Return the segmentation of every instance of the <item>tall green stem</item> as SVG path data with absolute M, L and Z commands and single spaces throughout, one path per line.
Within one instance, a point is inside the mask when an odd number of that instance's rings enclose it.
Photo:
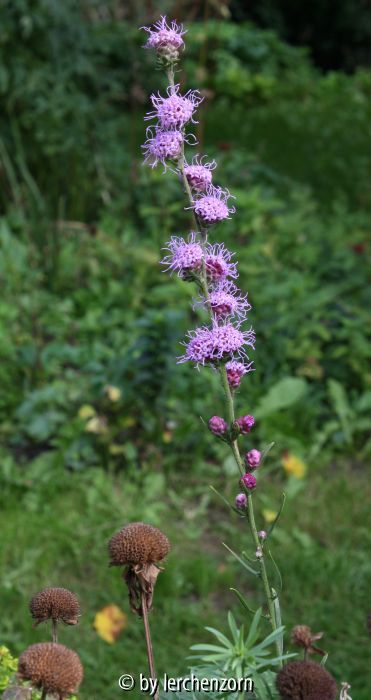
M 262 581 L 268 609 L 269 613 L 269 620 L 273 631 L 277 630 L 277 624 L 274 606 L 274 599 L 268 576 L 263 549 L 260 542 L 256 525 L 254 511 L 252 494 L 248 492 L 247 497 L 248 521 L 254 545 L 261 555 L 258 559 L 260 571 L 260 577 Z M 235 420 L 234 401 L 234 397 L 229 384 L 226 370 L 224 365 L 220 365 L 218 369 L 224 391 L 226 402 L 226 411 L 230 425 L 233 426 Z M 185 160 L 184 155 L 184 143 L 181 155 L 178 161 L 178 169 L 181 176 L 183 187 L 192 208 L 194 202 L 191 189 L 185 174 L 184 167 Z M 244 463 L 239 449 L 237 437 L 231 440 L 230 445 L 232 452 L 241 476 L 245 473 Z M 201 276 L 201 284 L 206 303 L 209 298 L 209 292 L 205 261 L 203 261 Z M 200 235 L 202 245 L 204 246 L 207 240 L 207 232 L 193 211 L 194 222 L 196 229 Z M 174 78 L 174 70 L 171 66 L 167 71 L 167 75 L 171 88 L 174 88 L 175 83 Z M 281 653 L 279 640 L 276 640 L 276 646 L 279 657 Z M 209 311 L 211 316 L 210 305 L 208 305 Z

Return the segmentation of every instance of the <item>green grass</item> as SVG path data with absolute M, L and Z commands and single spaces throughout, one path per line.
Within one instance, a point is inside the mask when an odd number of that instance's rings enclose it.
M 172 552 L 157 585 L 152 623 L 158 673 L 185 674 L 190 644 L 209 639 L 203 628 L 207 623 L 225 629 L 227 610 L 232 607 L 241 623 L 244 614 L 228 588 L 237 586 L 256 607 L 260 592 L 253 589 L 251 579 L 229 556 L 221 545 L 222 540 L 237 551 L 247 546 L 244 520 L 228 514 L 219 501 L 208 493 L 211 472 L 187 482 L 184 476 L 172 486 L 177 489 L 177 497 L 164 490 L 164 482 L 157 474 L 143 479 L 140 485 L 126 476 L 111 477 L 96 469 L 75 475 L 39 468 L 39 473 L 19 475 L 18 484 L 6 482 L 3 489 L 3 506 L 0 517 L 2 582 L 0 591 L 3 611 L 1 642 L 18 654 L 30 643 L 48 639 L 50 631 L 43 625 L 33 630 L 28 609 L 28 600 L 33 593 L 46 585 L 61 585 L 74 589 L 81 601 L 83 614 L 78 628 L 60 628 L 60 640 L 78 651 L 84 663 L 85 677 L 80 696 L 82 700 L 114 699 L 121 696 L 116 682 L 121 674 L 147 672 L 141 621 L 128 612 L 127 594 L 117 569 L 108 569 L 106 543 L 112 532 L 128 521 L 142 519 L 160 526 L 172 540 Z M 289 497 L 283 518 L 274 535 L 274 554 L 283 575 L 282 609 L 287 631 L 293 624 L 304 623 L 325 632 L 322 647 L 330 653 L 328 665 L 339 681 L 348 679 L 357 700 L 368 700 L 371 680 L 367 655 L 366 615 L 370 605 L 369 594 L 371 579 L 369 516 L 368 507 L 371 489 L 365 472 L 354 467 L 331 465 L 324 472 L 311 473 L 295 497 Z M 108 603 L 118 604 L 128 615 L 128 626 L 115 645 L 109 645 L 98 637 L 92 626 L 95 613 Z M 261 505 L 276 505 L 282 485 L 281 476 L 270 475 L 260 481 L 260 494 L 256 495 L 258 519 L 262 526 Z M 227 484 L 217 486 L 232 499 L 235 489 L 234 479 L 229 479 Z

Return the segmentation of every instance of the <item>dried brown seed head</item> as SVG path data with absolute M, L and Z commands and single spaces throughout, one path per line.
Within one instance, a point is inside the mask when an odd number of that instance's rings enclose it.
M 38 643 L 30 646 L 20 655 L 19 662 L 18 673 L 21 679 L 30 681 L 35 688 L 42 689 L 49 693 L 57 695 L 60 700 L 62 700 L 77 691 L 81 683 L 83 676 L 83 667 L 77 654 L 63 645 L 55 643 Z
M 323 634 L 322 632 L 318 633 L 313 633 L 310 627 L 305 625 L 297 625 L 292 629 L 291 638 L 292 643 L 296 646 L 304 648 L 308 653 L 318 653 L 325 656 L 325 652 L 318 648 L 312 643 L 322 638 Z
M 33 596 L 30 602 L 30 612 L 37 624 L 50 619 L 62 621 L 66 624 L 72 625 L 77 624 L 80 611 L 79 602 L 75 594 L 64 588 L 54 587 L 50 587 L 44 589 Z
M 336 682 L 329 672 L 321 665 L 311 661 L 294 661 L 284 666 L 279 672 L 276 680 L 277 688 L 280 694 L 281 700 L 335 700 L 337 692 L 337 686 Z
M 157 528 L 141 522 L 135 522 L 124 527 L 113 535 L 109 542 L 110 566 L 140 565 L 149 564 L 161 561 L 167 555 L 170 550 L 170 544 L 168 538 Z
M 293 644 L 306 648 L 310 648 L 312 641 L 312 633 L 310 627 L 303 625 L 298 625 L 293 628 L 291 636 L 291 640 Z

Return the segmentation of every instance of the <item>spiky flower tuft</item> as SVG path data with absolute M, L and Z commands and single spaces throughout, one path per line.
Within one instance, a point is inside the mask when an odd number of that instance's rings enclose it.
M 35 688 L 41 689 L 48 693 L 57 695 L 58 700 L 62 700 L 77 691 L 83 678 L 83 667 L 77 654 L 63 645 L 55 643 L 38 643 L 30 646 L 20 656 L 19 661 L 18 674 L 21 679 L 30 681 Z
M 169 48 L 176 49 L 181 49 L 184 45 L 183 36 L 186 32 L 182 25 L 178 25 L 174 19 L 169 25 L 166 16 L 162 16 L 159 20 L 150 27 L 140 27 L 149 34 L 145 47 L 146 48 L 152 48 L 158 51 Z
M 246 364 L 239 361 L 233 360 L 225 364 L 227 375 L 228 382 L 231 389 L 235 389 L 239 387 L 242 377 L 249 372 L 254 371 L 253 366 L 253 362 L 251 361 Z
M 59 587 L 48 587 L 35 594 L 32 598 L 29 605 L 31 614 L 37 625 L 50 619 L 57 621 L 61 621 L 66 624 L 71 625 L 77 624 L 80 613 L 80 606 L 76 595 L 67 589 Z
M 188 333 L 188 340 L 185 344 L 186 349 L 184 355 L 178 358 L 178 363 L 190 361 L 197 365 L 214 364 L 219 360 L 228 360 L 232 355 L 237 354 L 241 356 L 245 354 L 244 347 L 247 345 L 254 346 L 255 336 L 253 330 L 243 331 L 237 326 L 231 323 L 227 323 L 223 325 L 215 325 L 210 328 L 205 326 L 197 328 Z
M 210 291 L 208 299 L 203 298 L 195 303 L 195 307 L 200 305 L 208 307 L 216 319 L 222 320 L 228 317 L 235 317 L 241 321 L 245 319 L 247 314 L 251 307 L 247 299 L 247 295 L 243 295 L 236 285 L 232 281 L 224 281 L 214 289 Z
M 181 154 L 183 145 L 184 137 L 181 131 L 175 129 L 165 131 L 157 127 L 149 127 L 146 132 L 147 139 L 142 148 L 145 156 L 144 161 L 153 168 L 160 162 L 165 165 L 166 170 L 166 160 L 177 160 Z
M 210 225 L 224 220 L 230 218 L 230 214 L 235 213 L 235 207 L 228 207 L 228 199 L 232 197 L 229 191 L 220 187 L 215 187 L 211 185 L 207 189 L 206 193 L 198 198 L 194 203 L 193 208 L 197 216 L 201 219 L 204 224 Z
M 218 286 L 225 281 L 225 279 L 229 277 L 234 279 L 238 277 L 237 264 L 232 261 L 234 254 L 229 251 L 222 242 L 222 244 L 207 245 L 205 249 L 205 265 L 207 278 L 209 283 Z
M 191 188 L 196 193 L 205 192 L 212 183 L 212 170 L 216 168 L 216 163 L 215 159 L 210 162 L 203 162 L 205 156 L 201 157 L 201 159 L 198 154 L 193 158 L 191 163 L 184 162 L 184 173 Z
M 335 680 L 327 670 L 319 664 L 309 661 L 294 661 L 284 666 L 280 671 L 277 676 L 276 684 L 282 700 L 335 700 L 337 692 L 337 685 Z
M 181 129 L 190 121 L 194 122 L 193 115 L 195 110 L 203 99 L 200 95 L 198 90 L 194 91 L 190 90 L 184 95 L 179 94 L 180 85 L 168 87 L 166 97 L 161 96 L 160 94 L 151 96 L 151 100 L 155 111 L 148 113 L 145 119 L 149 120 L 155 118 L 162 129 L 166 130 L 173 129 Z
M 178 276 L 183 278 L 191 273 L 199 270 L 202 266 L 203 254 L 203 250 L 195 232 L 191 232 L 186 241 L 183 237 L 172 236 L 165 249 L 169 251 L 169 255 L 165 256 L 161 262 L 161 264 L 166 266 L 167 270 L 177 272 Z

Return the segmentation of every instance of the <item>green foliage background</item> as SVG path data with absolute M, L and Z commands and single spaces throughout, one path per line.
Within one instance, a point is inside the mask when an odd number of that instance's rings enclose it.
M 0 593 L 10 613 L 1 640 L 17 653 L 36 637 L 25 617 L 27 598 L 35 588 L 55 582 L 78 589 L 88 606 L 81 653 L 88 670 L 82 697 L 117 697 L 112 685 L 122 661 L 118 644 L 111 655 L 100 640 L 101 679 L 94 673 L 96 638 L 90 624 L 97 607 L 123 595 L 105 568 L 105 540 L 116 527 L 135 517 L 153 521 L 173 534 L 176 549 L 186 535 L 185 551 L 174 557 L 158 595 L 165 620 L 158 631 L 172 638 L 159 652 L 160 669 L 182 671 L 189 644 L 202 635 L 199 619 L 221 625 L 232 602 L 225 591 L 237 573 L 228 561 L 228 572 L 218 571 L 226 556 L 214 540 L 228 534 L 231 544 L 242 539 L 239 524 L 229 525 L 206 489 L 215 482 L 233 498 L 237 487 L 225 449 L 214 443 L 199 420 L 223 410 L 216 376 L 175 363 L 184 333 L 198 323 L 190 304 L 195 290 L 160 273 L 161 248 L 172 234 L 185 234 L 190 223 L 176 177 L 142 167 L 140 152 L 149 92 L 166 87 L 136 27 L 151 20 L 133 9 L 131 19 L 94 3 L 17 0 L 2 4 L 0 38 L 0 202 L 3 210 L 0 225 L 0 403 L 1 471 L 5 578 Z M 368 69 L 322 74 L 311 64 L 307 51 L 287 45 L 272 31 L 212 18 L 189 24 L 184 64 L 186 87 L 201 87 L 205 97 L 196 131 L 201 150 L 218 159 L 217 181 L 235 194 L 238 214 L 212 234 L 238 253 L 241 288 L 249 290 L 252 323 L 257 332 L 256 368 L 237 397 L 238 411 L 254 413 L 258 419 L 253 445 L 275 442 L 260 507 L 275 508 L 285 481 L 279 462 L 285 450 L 301 456 L 309 467 L 306 481 L 290 483 L 291 507 L 276 536 L 281 568 L 286 572 L 284 606 L 288 626 L 301 621 L 326 630 L 333 672 L 350 678 L 358 699 L 368 699 L 367 670 L 355 649 L 367 643 L 365 629 L 369 584 L 367 510 L 363 511 L 351 485 L 369 495 L 366 465 L 370 455 L 371 401 L 369 290 L 370 248 L 371 74 Z M 98 546 L 86 574 L 74 530 L 86 547 Z M 349 586 L 354 589 L 344 622 L 337 622 Z M 143 668 L 142 650 L 133 653 L 131 669 Z M 107 386 L 121 390 L 118 401 L 112 401 Z M 206 564 L 199 563 L 198 539 L 206 553 Z M 142 640 L 139 630 L 128 630 L 130 640 Z M 323 576 L 308 572 L 322 562 Z M 173 519 L 183 523 L 179 533 Z

